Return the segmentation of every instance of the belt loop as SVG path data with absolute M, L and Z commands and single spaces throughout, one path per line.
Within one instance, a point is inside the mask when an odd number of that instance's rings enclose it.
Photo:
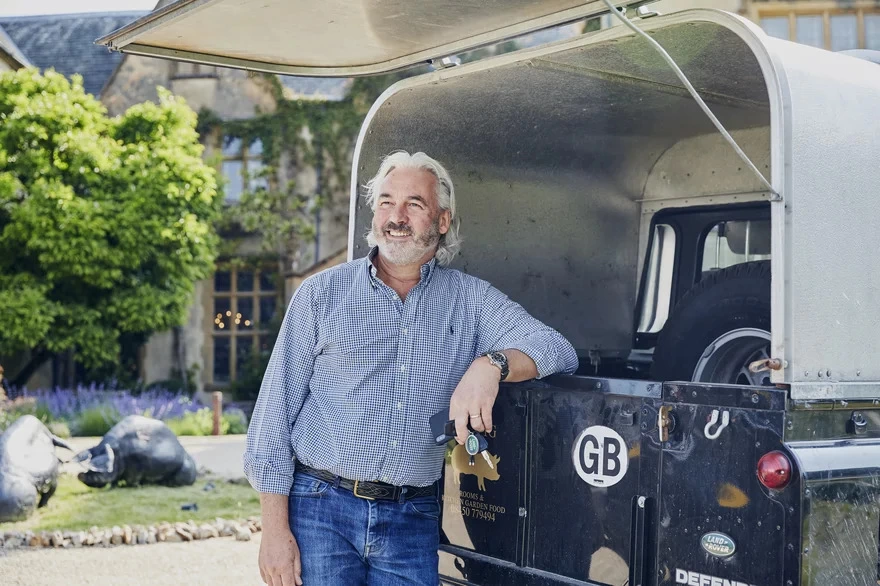
M 407 485 L 400 488 L 400 494 L 398 500 L 399 504 L 404 504 L 406 500 L 406 496 L 408 489 Z
M 341 479 L 341 477 L 337 475 L 336 474 L 333 484 L 334 489 L 338 489 L 340 485 Z

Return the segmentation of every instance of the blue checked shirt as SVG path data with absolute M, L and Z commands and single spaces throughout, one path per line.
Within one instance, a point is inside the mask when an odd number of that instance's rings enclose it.
M 435 259 L 421 268 L 421 279 L 402 302 L 396 293 L 379 279 L 371 260 L 376 250 L 367 257 L 328 269 L 304 281 L 290 302 L 262 384 L 248 432 L 243 471 L 258 492 L 289 494 L 294 474 L 294 460 L 353 480 L 370 481 L 379 480 L 396 485 L 426 486 L 440 477 L 445 448 L 435 445 L 428 418 L 448 406 L 452 393 L 472 361 L 489 350 L 518 349 L 535 360 L 540 378 L 558 372 L 574 373 L 579 362 L 572 346 L 562 335 L 533 318 L 519 305 L 485 281 L 438 265 Z

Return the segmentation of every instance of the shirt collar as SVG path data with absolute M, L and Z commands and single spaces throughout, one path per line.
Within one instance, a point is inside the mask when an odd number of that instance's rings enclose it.
M 371 284 L 375 287 L 383 283 L 377 276 L 377 269 L 373 261 L 378 254 L 378 246 L 373 246 L 366 257 L 366 264 L 370 276 Z M 416 287 L 429 281 L 437 265 L 437 260 L 435 255 L 431 260 L 420 267 L 420 280 Z

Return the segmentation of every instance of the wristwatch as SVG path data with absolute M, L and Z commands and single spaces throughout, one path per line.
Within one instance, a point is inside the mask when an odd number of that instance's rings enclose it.
M 507 357 L 501 351 L 491 351 L 482 355 L 488 358 L 490 363 L 499 368 L 501 372 L 501 376 L 500 381 L 504 381 L 509 375 L 509 367 Z

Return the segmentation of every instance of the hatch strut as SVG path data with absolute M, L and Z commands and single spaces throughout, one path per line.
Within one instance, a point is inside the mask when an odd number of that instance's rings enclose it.
M 737 154 L 754 173 L 771 194 L 777 198 L 779 194 L 775 192 L 771 185 L 736 142 L 706 104 L 692 85 L 683 72 L 663 47 L 654 39 L 635 25 L 624 13 L 625 7 L 621 10 L 613 5 L 610 0 L 602 0 L 609 8 L 626 26 L 649 42 L 660 54 L 673 70 L 677 76 L 685 86 L 688 91 L 725 139 L 730 144 Z

